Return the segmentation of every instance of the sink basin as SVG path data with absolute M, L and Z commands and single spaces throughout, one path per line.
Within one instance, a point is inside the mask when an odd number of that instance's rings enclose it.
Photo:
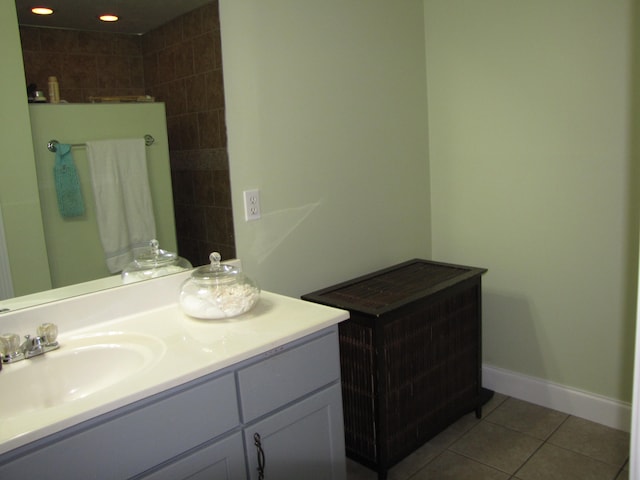
M 152 336 L 119 332 L 104 333 L 66 338 L 60 338 L 60 348 L 42 355 L 11 364 L 5 364 L 0 375 L 0 387 L 3 393 L 0 397 L 0 412 L 5 419 L 37 410 L 52 408 L 82 399 L 127 380 L 154 364 L 164 354 L 164 343 Z

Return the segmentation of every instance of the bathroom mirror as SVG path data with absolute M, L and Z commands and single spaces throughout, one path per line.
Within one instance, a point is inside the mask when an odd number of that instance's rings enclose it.
M 169 117 L 172 99 L 164 99 L 162 92 L 155 97 L 167 105 L 167 121 L 172 168 L 172 179 L 174 187 L 174 204 L 179 254 L 187 258 L 195 265 L 206 263 L 209 252 L 213 249 L 223 252 L 223 258 L 232 258 L 235 254 L 228 168 L 228 161 L 226 157 L 226 141 L 213 144 L 199 138 L 201 149 L 193 150 L 188 142 L 193 142 L 192 130 L 202 130 L 203 126 L 184 118 L 179 122 Z M 121 24 L 114 30 L 119 34 L 138 34 L 167 24 L 195 9 L 214 5 L 217 18 L 217 1 L 205 0 L 174 0 L 163 2 L 152 0 L 139 0 L 135 2 L 126 2 L 119 0 L 98 0 L 91 2 L 84 0 L 59 0 L 55 1 L 56 21 L 48 24 L 27 16 L 32 3 L 24 0 L 15 0 L 20 24 L 45 26 L 63 29 L 80 29 L 103 32 L 109 25 L 95 27 L 95 17 L 91 15 L 85 29 L 79 16 L 83 9 L 117 9 L 121 16 Z M 28 303 L 21 304 L 19 298 L 11 305 L 28 306 L 40 301 L 46 302 L 95 290 L 114 286 L 114 282 L 106 282 L 102 278 L 82 284 L 69 285 L 35 295 L 31 295 Z M 184 247 L 181 238 L 195 237 L 199 234 L 206 236 L 205 242 L 199 239 Z M 219 75 L 206 78 L 222 86 L 221 59 Z M 224 134 L 224 111 L 217 127 L 221 138 Z M 215 166 L 207 170 L 202 169 L 203 159 Z M 207 227 L 211 222 L 216 224 L 215 235 L 208 231 Z M 211 203 L 201 207 L 204 198 L 211 198 Z M 69 9 L 74 15 L 62 14 L 63 9 Z M 222 213 L 220 217 L 211 216 L 214 210 Z M 177 171 L 173 171 L 174 162 L 180 166 Z M 223 94 L 221 99 L 214 100 L 224 105 Z M 172 148 L 172 143 L 179 144 L 176 149 Z

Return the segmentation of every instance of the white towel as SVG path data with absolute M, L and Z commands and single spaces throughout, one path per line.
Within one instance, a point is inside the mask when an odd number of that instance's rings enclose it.
M 91 141 L 87 142 L 87 152 L 96 207 L 96 214 L 100 237 L 105 254 L 106 264 L 111 273 L 119 272 L 133 260 L 133 249 L 148 245 L 150 241 L 156 237 L 155 221 L 147 171 L 145 143 L 143 139 Z

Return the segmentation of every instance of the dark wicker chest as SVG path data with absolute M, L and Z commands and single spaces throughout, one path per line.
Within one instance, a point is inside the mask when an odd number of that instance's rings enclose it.
M 380 479 L 385 479 L 388 469 L 465 414 L 474 411 L 480 417 L 483 394 L 481 384 L 481 277 L 486 269 L 415 259 L 367 275 L 301 296 L 305 300 L 350 310 L 350 319 L 339 325 L 343 405 L 347 456 L 377 471 Z

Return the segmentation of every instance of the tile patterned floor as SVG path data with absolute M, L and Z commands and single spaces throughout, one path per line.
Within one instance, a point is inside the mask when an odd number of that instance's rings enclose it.
M 473 413 L 464 417 L 395 466 L 389 472 L 387 480 L 628 480 L 629 434 L 582 419 L 496 393 L 483 409 L 483 418 L 478 421 Z M 348 460 L 347 480 L 377 480 L 377 474 L 355 462 Z

